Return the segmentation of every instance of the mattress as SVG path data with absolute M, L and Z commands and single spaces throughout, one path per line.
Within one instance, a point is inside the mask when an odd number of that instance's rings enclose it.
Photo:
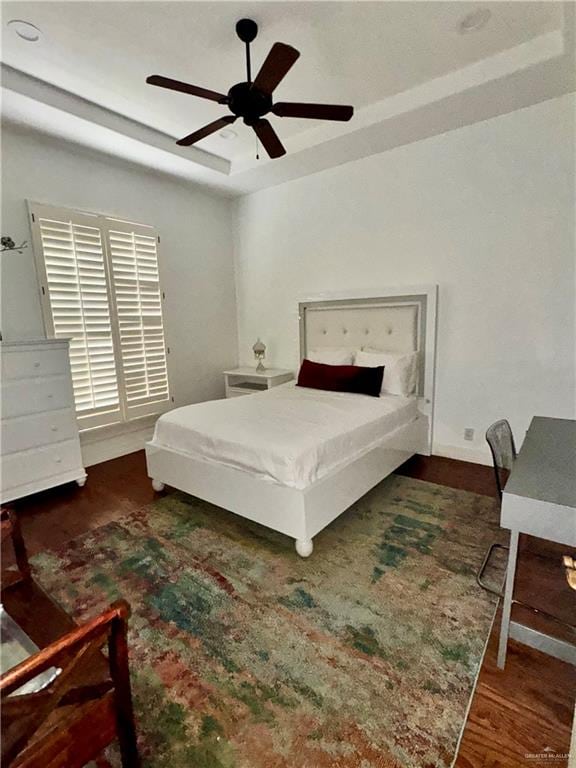
M 380 443 L 393 431 L 417 418 L 417 398 L 382 394 L 379 398 L 356 394 L 330 392 L 300 387 L 291 382 L 260 393 L 223 400 L 209 401 L 175 409 L 161 416 L 156 423 L 153 444 L 209 461 L 225 464 L 286 486 L 302 489 L 334 470 L 349 463 Z

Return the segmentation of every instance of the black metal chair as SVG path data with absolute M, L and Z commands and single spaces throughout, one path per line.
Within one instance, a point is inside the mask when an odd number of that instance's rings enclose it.
M 498 494 L 501 501 L 504 486 L 517 455 L 513 434 L 509 422 L 504 418 L 493 423 L 486 432 L 486 438 L 492 454 L 495 477 Z M 485 590 L 500 597 L 503 597 L 503 590 L 494 588 L 483 581 L 483 576 L 494 551 L 498 548 L 509 552 L 509 547 L 498 543 L 493 543 L 489 548 L 477 573 L 477 583 Z

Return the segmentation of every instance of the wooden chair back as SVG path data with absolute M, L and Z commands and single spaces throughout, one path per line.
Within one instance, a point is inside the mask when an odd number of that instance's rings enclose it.
M 78 627 L 16 666 L 0 678 L 2 734 L 2 764 L 4 768 L 54 768 L 58 767 L 79 768 L 97 757 L 116 736 L 119 740 L 123 767 L 139 767 L 128 664 L 127 625 L 130 610 L 127 602 L 121 600 L 93 619 Z M 17 694 L 18 689 L 38 675 L 52 668 L 61 670 L 48 686 L 34 693 Z M 107 658 L 101 652 L 107 647 Z

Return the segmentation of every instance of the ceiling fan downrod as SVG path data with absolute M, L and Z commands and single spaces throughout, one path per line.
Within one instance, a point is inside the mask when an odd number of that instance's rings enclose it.
M 257 24 L 252 19 L 240 19 L 236 25 L 236 32 L 241 41 L 245 43 L 246 53 L 247 79 L 248 84 L 252 84 L 251 72 L 250 43 L 256 38 L 258 30 Z

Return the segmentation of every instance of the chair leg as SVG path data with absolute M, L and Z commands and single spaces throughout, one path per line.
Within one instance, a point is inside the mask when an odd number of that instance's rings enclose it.
M 17 567 L 22 579 L 29 579 L 31 576 L 31 571 L 28 559 L 26 548 L 21 530 L 19 518 L 14 509 L 9 505 L 1 509 L 2 523 L 2 541 L 6 535 L 10 535 Z
M 509 552 L 509 547 L 498 543 L 493 543 L 488 549 L 481 565 L 476 575 L 476 579 L 479 586 L 486 591 L 501 598 L 504 594 L 503 587 L 499 590 L 496 589 L 485 583 L 483 580 L 484 573 L 488 565 L 493 552 L 496 549 L 501 549 Z
M 119 728 L 118 736 L 121 753 L 122 768 L 140 768 L 140 759 L 138 749 L 134 722 L 132 719 L 131 727 L 127 727 L 126 723 Z
M 140 760 L 137 742 L 131 691 L 128 661 L 127 628 L 126 620 L 117 619 L 113 625 L 109 645 L 109 657 L 111 674 L 115 685 L 115 692 L 117 731 L 123 768 L 139 768 Z

